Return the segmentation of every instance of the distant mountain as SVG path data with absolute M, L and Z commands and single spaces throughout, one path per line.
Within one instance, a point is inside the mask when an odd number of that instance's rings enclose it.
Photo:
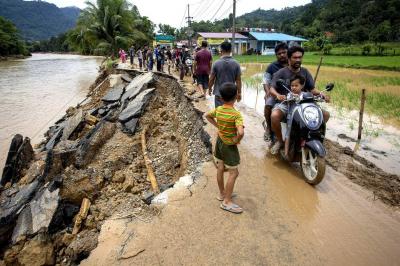
M 44 40 L 57 35 L 61 34 L 74 27 L 80 12 L 80 9 L 75 7 L 59 8 L 56 5 L 41 1 L 6 0 L 0 0 L 0 15 L 8 19 L 14 23 L 21 33 L 22 37 L 27 40 Z

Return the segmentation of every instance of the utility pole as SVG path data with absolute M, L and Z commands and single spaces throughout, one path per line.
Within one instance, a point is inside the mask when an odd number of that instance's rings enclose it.
M 236 32 L 235 28 L 236 6 L 236 0 L 233 0 L 233 12 L 232 29 L 232 55 L 236 54 L 235 53 L 235 30 Z
M 190 49 L 191 47 L 191 41 L 192 35 L 193 33 L 191 28 L 191 24 L 193 17 L 190 16 L 190 6 L 188 3 L 187 8 L 188 12 L 188 16 L 186 17 L 188 25 L 187 33 L 188 37 L 188 43 Z

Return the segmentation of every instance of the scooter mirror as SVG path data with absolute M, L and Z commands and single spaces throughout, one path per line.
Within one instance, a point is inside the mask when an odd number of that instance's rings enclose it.
M 328 83 L 330 84 L 327 84 L 326 88 L 326 92 L 327 90 L 328 92 L 332 90 L 333 90 L 334 86 L 334 84 L 332 83 Z
M 277 85 L 280 86 L 281 86 L 285 85 L 285 81 L 282 79 L 278 79 L 277 81 Z

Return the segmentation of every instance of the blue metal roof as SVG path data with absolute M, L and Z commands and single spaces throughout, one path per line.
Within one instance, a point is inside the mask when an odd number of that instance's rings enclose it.
M 250 32 L 250 35 L 254 37 L 256 40 L 261 41 L 308 41 L 305 39 L 281 33 L 270 33 L 254 32 Z

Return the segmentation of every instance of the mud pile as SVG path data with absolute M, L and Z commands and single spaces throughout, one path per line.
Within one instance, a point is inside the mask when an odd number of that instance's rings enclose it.
M 208 135 L 203 129 L 202 113 L 195 109 L 183 89 L 173 77 L 160 73 L 149 73 L 117 68 L 111 73 L 103 72 L 92 87 L 87 99 L 76 107 L 68 109 L 65 116 L 49 129 L 46 135 L 46 140 L 33 149 L 28 138 L 17 135 L 13 140 L 1 181 L 0 210 L 0 265 L 75 265 L 88 256 L 96 246 L 99 232 L 105 219 L 118 219 L 125 216 L 150 218 L 159 212 L 156 208 L 148 204 L 154 194 L 158 192 L 148 178 L 150 165 L 154 173 L 159 192 L 169 188 L 182 176 L 189 175 L 196 178 L 198 165 L 203 161 L 209 159 L 211 147 Z M 144 155 L 150 159 L 145 162 Z
M 332 168 L 346 176 L 355 183 L 364 187 L 372 191 L 375 197 L 380 199 L 387 204 L 397 207 L 400 207 L 400 175 L 390 174 L 382 170 L 376 165 L 364 158 L 356 154 L 353 150 L 348 147 L 343 147 L 336 142 L 327 139 L 325 143 L 328 151 L 326 161 Z

